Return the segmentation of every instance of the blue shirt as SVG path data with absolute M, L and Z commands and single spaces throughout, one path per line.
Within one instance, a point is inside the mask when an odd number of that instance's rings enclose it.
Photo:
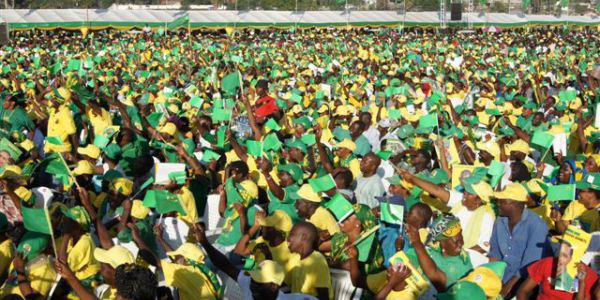
M 520 221 L 513 227 L 512 234 L 509 229 L 509 221 L 507 217 L 498 217 L 495 222 L 490 241 L 491 246 L 490 251 L 490 256 L 498 259 L 507 263 L 507 267 L 504 273 L 503 279 L 503 283 L 508 282 L 513 276 L 522 277 L 527 277 L 527 266 L 545 256 L 549 250 L 547 237 L 548 231 L 546 223 L 536 214 L 524 208 Z

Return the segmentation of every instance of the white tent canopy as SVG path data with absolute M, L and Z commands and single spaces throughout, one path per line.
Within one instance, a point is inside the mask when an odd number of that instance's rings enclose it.
M 297 26 L 301 27 L 324 26 L 343 26 L 347 25 L 360 26 L 439 26 L 440 22 L 439 12 L 409 12 L 405 14 L 395 11 L 304 11 L 300 12 L 286 11 L 232 11 L 220 10 L 198 11 L 154 10 L 119 10 L 97 9 L 41 9 L 39 10 L 0 10 L 0 16 L 8 22 L 11 29 L 29 29 L 33 28 L 48 29 L 61 28 L 72 29 L 86 26 L 94 28 L 109 27 L 121 28 L 142 27 L 147 25 L 151 27 L 158 27 L 174 21 L 179 17 L 188 15 L 190 28 L 219 28 L 231 26 L 248 27 Z M 558 17 L 551 15 L 521 15 L 498 13 L 463 13 L 463 21 L 447 21 L 448 26 L 462 26 L 469 22 L 476 26 L 496 26 L 505 27 L 535 25 L 600 25 L 600 16 L 566 16 Z M 445 20 L 450 20 L 449 13 Z

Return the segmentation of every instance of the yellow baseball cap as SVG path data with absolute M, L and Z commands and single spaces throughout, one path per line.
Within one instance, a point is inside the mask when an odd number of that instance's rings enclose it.
M 303 184 L 300 188 L 296 193 L 297 199 L 301 199 L 312 202 L 320 203 L 322 200 L 320 196 L 315 192 L 309 184 Z
M 525 141 L 521 139 L 517 140 L 511 144 L 507 145 L 506 148 L 507 149 L 509 153 L 513 151 L 517 152 L 521 152 L 527 154 L 529 154 L 530 150 L 529 144 Z
M 537 178 L 534 178 L 525 183 L 525 186 L 529 193 L 537 195 L 542 197 L 546 195 L 546 191 L 541 187 L 540 183 L 544 184 L 542 180 Z
M 119 265 L 134 263 L 135 259 L 134 255 L 127 249 L 124 246 L 116 245 L 107 250 L 98 247 L 94 249 L 94 257 L 98 262 L 105 263 L 110 265 L 116 269 Z
M 187 259 L 198 262 L 202 262 L 204 259 L 204 254 L 200 248 L 196 245 L 192 243 L 184 243 L 178 248 L 174 251 L 167 252 L 166 254 L 171 257 L 176 257 L 174 256 L 180 255 Z
M 475 283 L 485 292 L 487 299 L 495 299 L 500 294 L 502 287 L 502 280 L 505 269 L 507 265 L 505 262 L 499 261 L 497 262 L 492 262 L 484 264 L 476 268 L 461 280 Z
M 133 187 L 133 183 L 130 179 L 119 177 L 121 178 L 116 178 L 112 180 L 109 186 L 110 190 L 120 193 L 121 195 L 128 196 L 132 193 Z
M 82 175 L 93 175 L 95 172 L 95 167 L 89 161 L 85 160 L 82 160 L 78 161 L 77 166 L 73 169 L 73 173 L 75 176 Z
M 14 193 L 21 199 L 28 201 L 32 196 L 32 191 L 22 186 L 20 186 L 14 190 Z
M 91 158 L 96 159 L 100 157 L 101 152 L 99 148 L 99 147 L 96 146 L 92 144 L 90 144 L 85 147 L 80 147 L 77 149 L 77 153 L 83 155 L 89 156 Z
M 495 160 L 499 160 L 500 158 L 500 147 L 496 142 L 492 141 L 487 141 L 489 142 L 477 142 L 476 145 L 479 150 L 482 150 L 487 152 L 492 155 Z
M 170 122 L 166 122 L 159 130 L 158 129 L 159 133 L 164 133 L 174 136 L 177 130 L 177 129 L 174 123 Z
M 356 148 L 356 144 L 352 141 L 349 139 L 345 139 L 335 145 L 335 148 L 344 148 L 348 149 L 353 152 L 354 152 Z
M 467 192 L 471 194 L 476 195 L 483 201 L 485 202 L 489 202 L 490 197 L 492 196 L 494 192 L 491 186 L 487 183 L 483 181 L 473 184 L 464 184 L 464 187 Z
M 148 215 L 150 213 L 150 209 L 148 207 L 144 206 L 142 201 L 137 199 L 134 199 L 132 203 L 131 216 L 137 219 L 145 219 Z
M 509 183 L 504 189 L 503 191 L 498 192 L 494 192 L 493 197 L 497 199 L 506 199 L 519 202 L 526 202 L 528 194 L 527 190 L 519 183 Z
M 259 225 L 267 227 L 272 227 L 281 232 L 288 233 L 291 231 L 292 225 L 292 221 L 289 215 L 285 212 L 281 210 L 275 210 L 272 215 L 271 215 L 259 220 Z
M 259 283 L 273 283 L 278 285 L 282 284 L 285 278 L 285 273 L 283 267 L 278 263 L 274 261 L 270 260 L 265 260 L 260 263 L 257 268 L 253 270 L 248 272 L 253 280 Z

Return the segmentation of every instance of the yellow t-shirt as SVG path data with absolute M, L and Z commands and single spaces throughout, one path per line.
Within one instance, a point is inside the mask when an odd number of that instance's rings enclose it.
M 181 203 L 186 213 L 185 216 L 178 214 L 178 218 L 185 222 L 189 226 L 190 226 L 199 222 L 198 214 L 194 197 L 190 190 L 186 187 L 181 187 L 181 192 L 177 194 L 180 196 Z
M 52 137 L 58 137 L 62 141 L 63 145 L 61 146 L 57 146 L 50 143 L 46 143 L 44 149 L 57 152 L 71 151 L 71 145 L 68 139 L 69 135 L 76 134 L 76 128 L 72 113 L 68 105 L 64 104 L 55 110 L 51 110 L 48 122 L 47 129 L 47 136 Z
M 94 275 L 100 271 L 100 267 L 93 254 L 95 247 L 95 245 L 89 233 L 82 235 L 75 245 L 72 245 L 72 239 L 69 243 L 67 250 L 67 262 L 70 268 L 79 280 L 83 280 Z
M 95 136 L 102 135 L 102 134 L 106 127 L 107 127 L 112 125 L 112 120 L 110 115 L 109 112 L 102 108 L 101 107 L 101 112 L 99 115 L 95 115 L 92 110 L 91 108 L 88 108 L 86 112 L 86 116 L 87 116 L 93 128 Z
M 585 206 L 578 201 L 572 201 L 568 206 L 565 211 L 561 220 L 570 221 L 577 219 L 581 222 L 582 227 L 585 231 L 590 233 L 600 230 L 600 218 L 596 209 L 588 210 L 585 207 Z
M 299 254 L 293 254 L 290 263 L 294 266 L 291 272 L 291 293 L 305 293 L 313 296 L 317 296 L 317 288 L 328 288 L 329 292 L 329 298 L 333 300 L 333 291 L 329 267 L 325 258 L 319 251 L 313 251 L 309 256 L 303 259 L 301 259 Z
M 33 290 L 45 297 L 49 294 L 50 290 L 56 279 L 57 275 L 55 271 L 50 257 L 46 255 L 40 255 L 27 264 L 25 271 Z M 22 296 L 20 289 L 17 284 L 14 285 L 6 281 L 0 290 L 0 295 L 16 294 Z M 11 265 L 10 269 L 12 272 L 13 266 Z
M 326 209 L 322 207 L 318 207 L 308 221 L 317 227 L 320 231 L 328 231 L 331 236 L 340 231 L 339 225 L 338 225 L 336 220 L 332 214 Z
M 11 239 L 8 239 L 0 243 L 0 275 L 5 273 L 10 265 L 12 261 L 13 257 L 13 250 L 12 243 Z
M 383 289 L 387 282 L 386 270 L 367 276 L 367 286 L 370 291 L 376 294 Z M 418 299 L 418 293 L 412 289 L 407 285 L 404 290 L 398 291 L 392 290 L 385 299 L 388 300 L 403 299 L 410 300 L 414 299 Z
M 202 272 L 191 266 L 186 266 L 173 263 L 163 260 L 161 264 L 165 279 L 167 285 L 175 287 L 179 289 L 179 296 L 181 300 L 190 300 L 199 299 L 203 300 L 216 299 L 210 289 L 210 282 Z

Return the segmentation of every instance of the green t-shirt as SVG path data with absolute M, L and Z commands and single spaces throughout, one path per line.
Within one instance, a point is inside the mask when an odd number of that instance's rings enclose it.
M 427 248 L 427 251 L 431 258 L 436 264 L 438 268 L 444 272 L 446 276 L 446 288 L 447 288 L 469 273 L 473 268 L 469 255 L 465 252 L 463 250 L 459 256 L 446 256 L 442 255 L 441 250 Z M 420 271 L 424 273 L 421 268 L 414 248 L 410 248 L 406 253 L 413 265 L 419 268 Z

